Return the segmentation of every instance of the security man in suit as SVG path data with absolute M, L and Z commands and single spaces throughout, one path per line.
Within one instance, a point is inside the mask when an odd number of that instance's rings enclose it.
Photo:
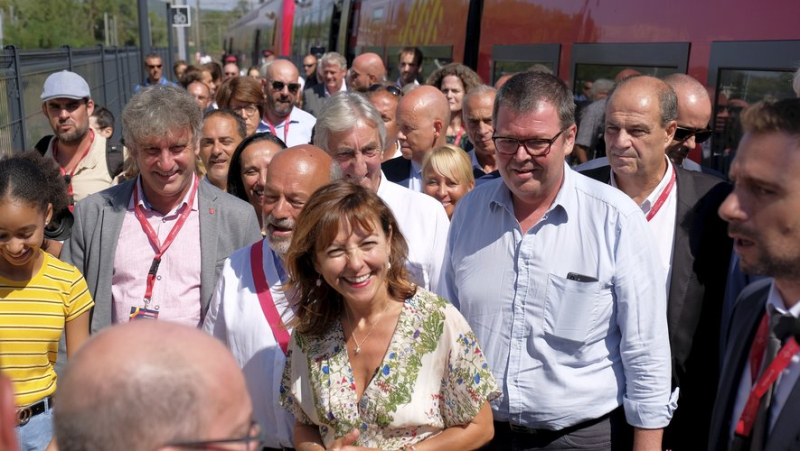
M 733 240 L 741 270 L 746 273 L 773 277 L 752 284 L 743 290 L 736 303 L 727 337 L 727 346 L 719 388 L 712 418 L 709 450 L 777 450 L 800 449 L 800 364 L 797 341 L 800 306 L 800 202 L 800 105 L 800 99 L 788 99 L 773 103 L 759 103 L 745 110 L 741 117 L 744 132 L 729 174 L 735 188 L 719 209 L 719 214 L 728 224 L 728 233 Z
M 717 386 L 720 315 L 731 246 L 731 242 L 725 235 L 725 226 L 715 213 L 730 188 L 722 180 L 697 172 L 687 171 L 671 163 L 666 154 L 666 149 L 673 141 L 679 118 L 677 96 L 670 86 L 655 77 L 639 76 L 621 82 L 608 100 L 605 116 L 605 139 L 609 165 L 587 171 L 583 174 L 621 189 L 640 206 L 655 236 L 662 264 L 668 305 L 667 310 L 673 369 L 673 388 L 679 387 L 678 407 L 670 424 L 665 430 L 664 447 L 673 450 L 696 449 L 707 437 L 715 387 Z
M 194 98 L 183 89 L 165 85 L 156 85 L 135 95 L 125 107 L 122 117 L 125 140 L 140 170 L 138 177 L 88 197 L 76 205 L 74 227 L 61 255 L 63 259 L 77 267 L 85 277 L 95 304 L 90 331 L 95 332 L 109 325 L 143 318 L 172 321 L 196 327 L 201 325 L 225 259 L 235 250 L 257 241 L 262 237 L 252 206 L 197 178 L 195 165 L 201 135 L 202 113 Z

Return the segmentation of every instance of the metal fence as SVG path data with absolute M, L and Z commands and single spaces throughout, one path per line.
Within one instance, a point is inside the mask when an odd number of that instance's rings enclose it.
M 11 45 L 0 51 L 0 93 L 5 93 L 5 97 L 0 99 L 0 155 L 6 155 L 32 147 L 40 138 L 53 132 L 42 111 L 40 98 L 45 79 L 55 71 L 70 70 L 84 77 L 89 85 L 95 105 L 107 108 L 115 117 L 115 134 L 112 140 L 118 140 L 121 135 L 121 113 L 124 106 L 133 94 L 134 86 L 143 83 L 145 76 L 140 48 L 131 47 L 106 47 L 102 46 L 88 48 L 71 48 L 67 46 L 58 49 L 38 50 L 20 50 Z M 166 61 L 167 49 L 152 49 Z M 172 69 L 164 67 L 165 76 Z

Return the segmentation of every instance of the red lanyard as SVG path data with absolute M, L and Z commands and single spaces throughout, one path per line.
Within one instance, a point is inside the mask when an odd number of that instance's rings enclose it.
M 800 351 L 800 347 L 794 337 L 788 340 L 775 358 L 756 382 L 756 376 L 762 364 L 769 334 L 769 315 L 765 314 L 760 324 L 751 349 L 750 362 L 751 378 L 754 383 L 735 431 L 737 435 L 746 437 L 750 436 L 761 399 L 767 391 L 791 362 L 793 356 Z
M 454 144 L 456 147 L 460 147 L 460 141 L 464 131 L 463 126 L 464 125 L 460 125 L 460 127 L 455 137 Z
M 287 354 L 288 344 L 290 339 L 290 335 L 287 330 L 276 307 L 269 288 L 263 264 L 263 250 L 264 240 L 255 243 L 251 247 L 251 268 L 256 292 L 264 315 L 269 324 L 275 339 L 284 353 Z
M 63 166 L 59 164 L 59 168 L 62 176 L 69 175 L 70 179 L 67 189 L 67 194 L 71 199 L 73 195 L 72 179 L 79 165 L 88 155 L 92 147 L 94 138 L 95 138 L 94 132 L 90 127 L 89 131 L 90 135 L 90 140 L 89 144 L 71 171 L 67 174 Z M 53 158 L 58 162 L 58 141 L 56 138 L 53 142 L 53 149 L 52 147 Z M 74 205 L 70 205 L 69 208 L 72 213 L 74 210 Z
M 667 185 L 657 199 L 653 206 L 648 213 L 646 217 L 647 221 L 650 221 L 658 212 L 666 201 L 674 186 L 676 181 L 676 174 L 674 169 L 672 169 L 672 174 L 670 180 Z
M 290 122 L 290 115 L 289 115 L 284 122 L 284 144 L 288 146 L 287 140 Z M 265 119 L 264 121 L 268 126 L 272 135 L 277 136 L 276 134 L 276 130 L 275 128 L 270 121 Z
M 146 289 L 144 299 L 146 308 L 152 298 L 152 293 L 161 259 L 164 254 L 173 242 L 186 221 L 191 211 L 198 188 L 197 176 L 195 176 L 188 203 L 179 217 L 176 223 L 169 233 L 163 245 L 160 243 L 157 235 L 153 228 L 144 216 L 142 207 L 139 203 L 138 194 L 138 187 L 134 189 L 134 213 L 149 241 L 158 250 L 155 257 L 148 272 Z

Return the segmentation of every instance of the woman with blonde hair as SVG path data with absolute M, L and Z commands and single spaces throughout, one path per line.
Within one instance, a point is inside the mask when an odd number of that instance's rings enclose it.
M 448 144 L 452 144 L 467 151 L 472 150 L 472 144 L 469 140 L 462 123 L 462 107 L 464 96 L 473 88 L 483 84 L 480 76 L 467 66 L 459 63 L 451 63 L 436 70 L 426 79 L 426 84 L 440 89 L 446 95 L 450 109 L 450 122 L 447 129 L 446 140 Z
M 294 444 L 297 450 L 337 449 L 347 445 L 385 449 L 477 449 L 493 437 L 493 423 L 489 400 L 499 395 L 494 379 L 471 329 L 459 312 L 447 301 L 411 283 L 405 265 L 407 246 L 390 209 L 369 189 L 347 182 L 336 182 L 318 189 L 300 213 L 286 259 L 290 278 L 287 288 L 293 297 L 294 322 L 281 389 L 281 401 L 295 416 Z
M 448 144 L 440 147 L 427 154 L 423 160 L 422 169 L 423 192 L 441 202 L 449 218 L 451 218 L 457 202 L 465 195 L 475 187 L 475 179 L 469 155 L 457 147 Z

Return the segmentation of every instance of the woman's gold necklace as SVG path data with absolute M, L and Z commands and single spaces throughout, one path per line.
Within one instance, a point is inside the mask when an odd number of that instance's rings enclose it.
M 359 342 L 355 334 L 356 327 L 352 319 L 348 308 L 345 306 L 347 317 L 349 324 L 352 330 L 351 335 L 356 345 L 354 352 L 357 356 L 361 350 L 361 345 L 367 340 L 370 335 L 382 318 L 382 317 L 387 310 L 390 303 L 391 302 L 387 300 L 386 305 L 364 338 Z

